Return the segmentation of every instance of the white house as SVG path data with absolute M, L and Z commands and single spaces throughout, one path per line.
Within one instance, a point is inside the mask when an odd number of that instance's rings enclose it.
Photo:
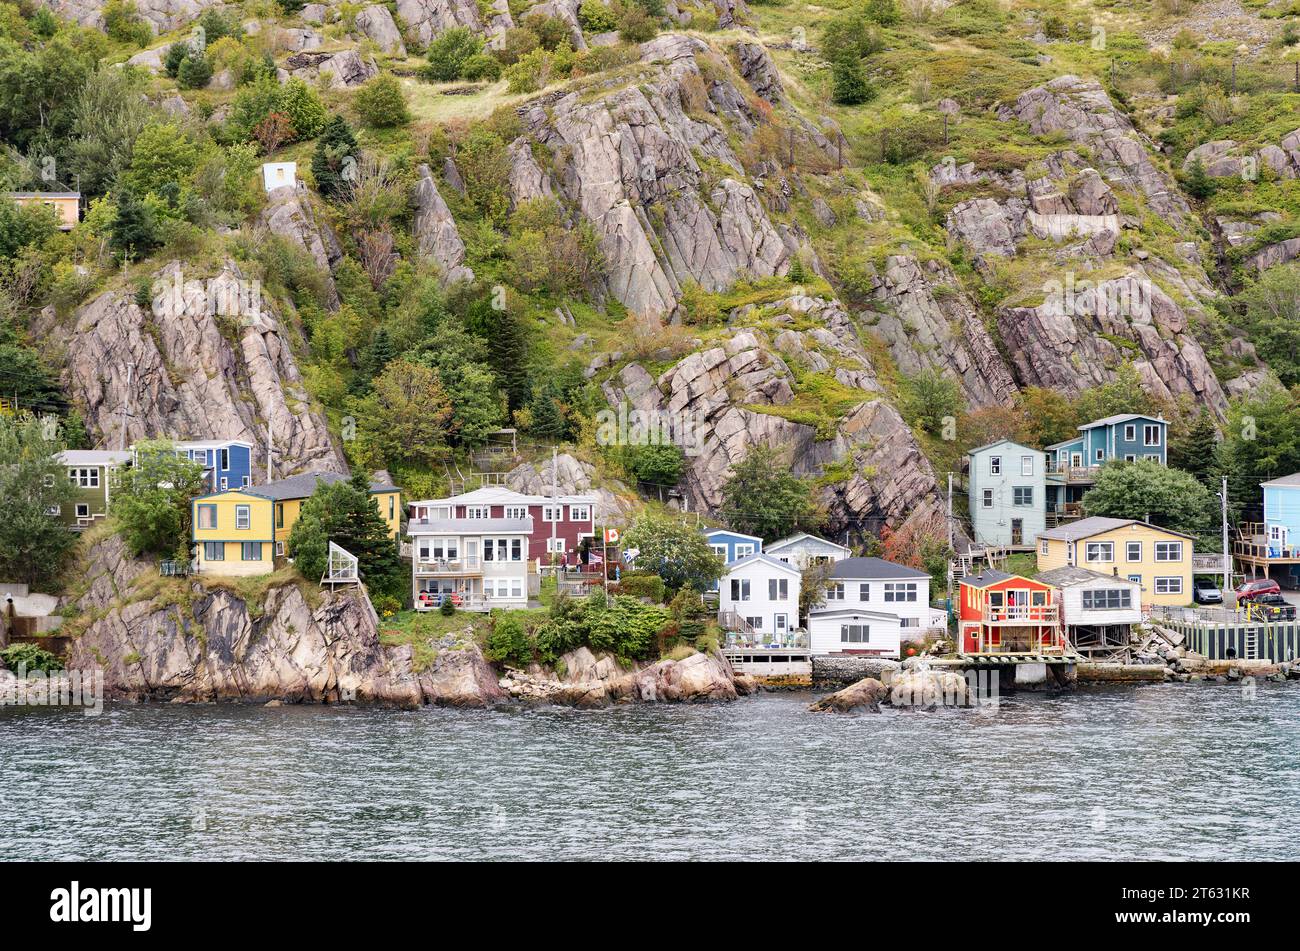
M 296 162 L 276 162 L 274 163 L 263 163 L 262 168 L 265 191 L 269 193 L 276 188 L 288 185 L 296 185 Z
M 882 612 L 896 616 L 902 636 L 917 635 L 931 626 L 930 595 L 930 575 L 923 571 L 875 557 L 854 557 L 837 561 L 828 579 L 825 603 L 814 610 L 812 614 L 850 608 L 858 610 Z
M 1036 579 L 1060 590 L 1061 618 L 1070 644 L 1084 652 L 1121 648 L 1128 645 L 1132 627 L 1141 622 L 1141 584 L 1124 576 L 1102 573 L 1075 566 L 1066 566 L 1039 573 Z
M 849 557 L 852 553 L 849 548 L 807 533 L 799 533 L 773 543 L 765 547 L 766 553 L 782 561 L 803 569 L 812 564 L 827 562 L 837 562 Z
M 809 645 L 812 654 L 861 654 L 896 659 L 900 657 L 901 641 L 900 618 L 895 614 L 858 608 L 818 609 L 810 614 L 808 625 Z
M 799 625 L 800 571 L 791 565 L 760 552 L 730 563 L 719 584 L 719 615 L 721 624 L 729 630 L 748 629 L 774 643 L 784 642 Z
M 411 519 L 406 533 L 412 537 L 412 578 L 414 606 L 418 610 L 435 610 L 446 600 L 465 610 L 485 611 L 494 608 L 526 608 L 528 600 L 529 541 L 533 529 L 533 517 L 512 512 L 510 517 L 451 517 Z

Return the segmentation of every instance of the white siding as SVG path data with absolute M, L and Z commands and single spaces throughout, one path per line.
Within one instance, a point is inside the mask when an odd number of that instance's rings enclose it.
M 929 628 L 930 577 L 895 579 L 831 579 L 827 586 L 841 584 L 844 588 L 844 600 L 829 599 L 815 611 L 857 608 L 894 615 L 900 619 L 900 627 L 906 629 L 908 634 L 919 633 Z M 916 597 L 914 601 L 898 600 L 899 585 L 916 584 Z M 886 601 L 886 584 L 894 585 L 895 600 Z M 866 598 L 861 597 L 863 585 L 867 585 Z
M 836 562 L 848 557 L 848 552 L 838 546 L 817 538 L 806 538 L 779 548 L 768 548 L 767 553 L 771 556 L 801 569 L 807 566 L 812 559 L 821 558 Z
M 829 611 L 814 611 L 809 619 L 808 626 L 810 650 L 812 654 L 865 653 L 896 659 L 900 656 L 901 634 L 897 616 L 875 612 L 857 612 L 834 610 Z M 868 629 L 866 642 L 845 641 L 843 629 L 847 625 L 864 626 Z
M 719 581 L 719 608 L 723 611 L 734 610 L 740 617 L 759 619 L 755 630 L 764 634 L 781 633 L 799 628 L 798 608 L 801 577 L 797 572 L 784 570 L 758 559 L 732 569 Z M 769 579 L 784 580 L 786 584 L 786 599 L 772 599 L 769 595 Z M 749 581 L 748 599 L 733 599 L 732 579 L 740 582 Z M 785 627 L 778 626 L 778 616 L 785 616 Z
M 1069 626 L 1082 625 L 1137 624 L 1141 622 L 1141 594 L 1139 586 L 1123 579 L 1099 579 L 1095 582 L 1073 584 L 1062 589 L 1062 608 L 1064 623 Z M 1127 589 L 1131 592 L 1129 609 L 1105 610 L 1084 610 L 1083 605 L 1083 591 L 1100 589 Z

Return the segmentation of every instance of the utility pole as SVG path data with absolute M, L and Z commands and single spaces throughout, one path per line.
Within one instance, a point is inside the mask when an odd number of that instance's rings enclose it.
M 1223 552 L 1223 595 L 1225 607 L 1231 584 L 1231 566 L 1229 548 L 1228 523 L 1228 481 L 1226 476 L 1223 476 L 1220 496 L 1221 501 L 1222 538 Z
M 268 420 L 266 428 L 267 436 L 267 483 L 274 481 L 273 470 L 273 456 L 274 452 L 273 443 L 273 432 L 271 422 Z
M 126 391 L 123 398 L 122 415 L 119 437 L 119 451 L 125 451 L 126 444 L 127 419 L 131 416 L 130 409 L 133 379 L 134 360 L 127 365 Z
M 552 446 L 552 509 L 550 557 L 553 568 L 555 567 L 555 540 L 557 536 L 558 514 L 556 510 L 558 495 L 558 463 L 557 459 L 558 453 L 557 448 Z M 558 580 L 558 568 L 555 573 Z
M 954 547 L 953 500 L 953 474 L 949 471 L 948 476 L 947 499 L 947 537 L 948 547 L 947 570 L 947 607 L 951 613 L 953 594 L 953 558 L 955 554 Z

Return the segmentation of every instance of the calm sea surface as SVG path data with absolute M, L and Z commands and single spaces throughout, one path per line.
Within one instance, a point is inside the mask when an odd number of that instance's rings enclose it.
M 1294 830 L 1300 817 L 1300 688 L 1264 684 L 1250 700 L 1238 685 L 1089 689 L 1061 697 L 1005 696 L 997 712 L 952 711 L 839 717 L 806 713 L 807 694 L 768 694 L 727 705 L 626 707 L 594 712 L 548 709 L 466 712 L 431 709 L 411 712 L 366 707 L 110 706 L 99 719 L 64 710 L 0 709 L 0 825 L 4 859 L 570 859 L 855 858 L 1281 859 L 1295 856 Z

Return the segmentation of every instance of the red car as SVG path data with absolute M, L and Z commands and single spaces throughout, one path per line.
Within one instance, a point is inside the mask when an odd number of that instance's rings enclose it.
M 1235 595 L 1238 602 L 1245 601 L 1251 601 L 1262 595 L 1269 594 L 1281 594 L 1280 584 L 1271 579 L 1255 579 L 1242 582 L 1235 590 Z

